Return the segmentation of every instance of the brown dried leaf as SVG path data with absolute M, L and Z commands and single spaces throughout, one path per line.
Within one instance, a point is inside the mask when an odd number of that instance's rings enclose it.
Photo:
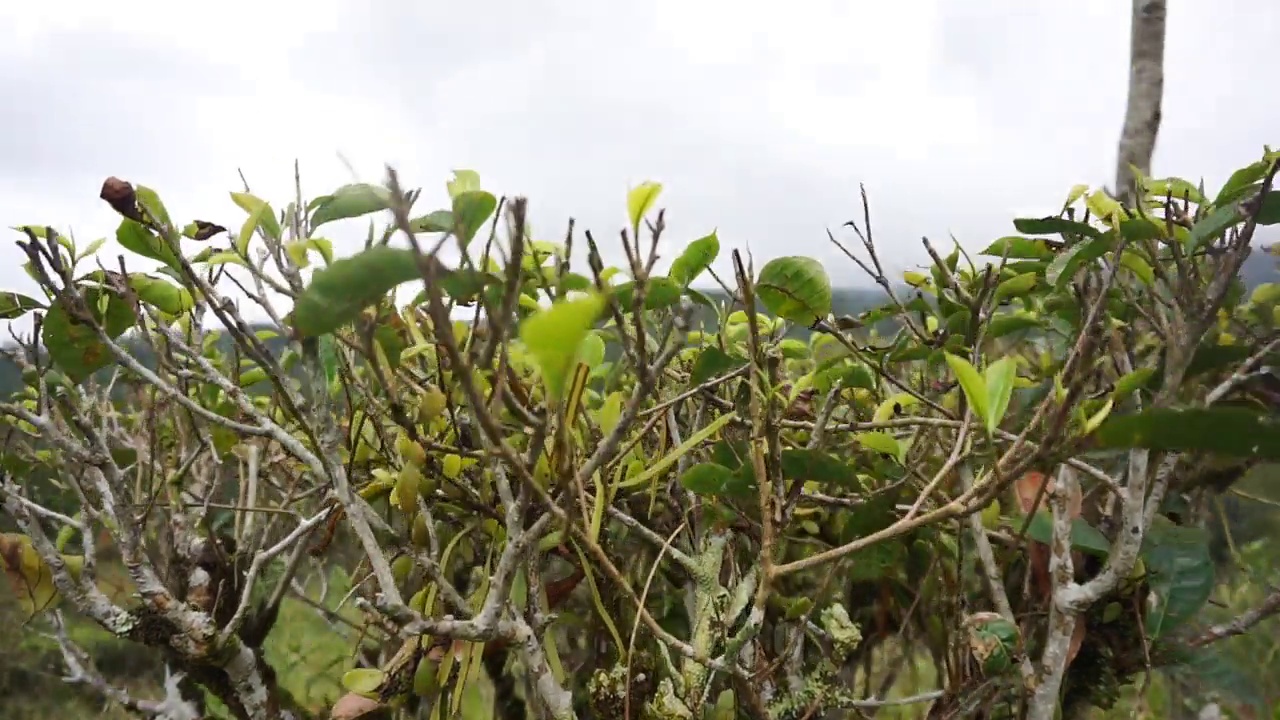
M 1037 498 L 1040 494 L 1042 488 L 1048 480 L 1044 473 L 1032 470 L 1023 474 L 1013 485 L 1019 508 L 1024 515 L 1028 515 L 1034 512 L 1037 507 Z M 1043 494 L 1047 495 L 1050 489 L 1046 488 Z
M 221 233 L 226 232 L 226 228 L 222 226 L 209 222 L 200 220 L 194 220 L 192 224 L 195 226 L 192 235 L 192 239 L 199 241 L 206 241 Z
M 1041 495 L 1041 487 L 1045 488 L 1042 496 L 1046 497 L 1055 491 L 1056 484 L 1053 479 L 1038 471 L 1032 470 L 1026 473 L 1013 484 L 1014 489 L 1020 510 L 1024 515 L 1028 515 L 1040 509 L 1041 505 L 1036 502 Z M 1073 520 L 1078 518 L 1082 515 L 1083 495 L 1080 485 L 1076 484 L 1072 495 L 1068 500 L 1068 517 Z
M 123 216 L 136 221 L 141 222 L 143 218 L 137 207 L 137 196 L 134 188 L 130 183 L 111 175 L 104 181 L 100 193 L 100 198 L 106 202 L 115 210 Z
M 330 720 L 355 720 L 359 718 L 371 720 L 377 712 L 386 708 L 383 704 L 373 700 L 354 693 L 348 693 L 336 701 L 330 712 Z
M 1078 618 L 1069 644 L 1065 666 L 1069 667 L 1081 648 L 1083 642 L 1087 634 L 1087 628 L 1086 623 L 1083 618 Z
M 1041 495 L 1041 487 L 1045 498 L 1056 490 L 1055 480 L 1041 472 L 1033 470 L 1027 472 L 1013 484 L 1018 505 L 1023 514 L 1030 515 L 1043 507 L 1044 500 L 1037 504 L 1037 497 Z M 1049 547 L 1035 541 L 1031 541 L 1028 548 L 1028 557 L 1029 569 L 1033 576 L 1033 586 L 1037 597 L 1044 602 L 1048 602 L 1052 592 L 1052 580 L 1049 572 L 1050 552 Z M 1068 500 L 1067 510 L 1069 518 L 1073 521 L 1081 516 L 1083 505 L 1083 494 L 1078 482 L 1071 496 Z M 1079 568 L 1084 560 L 1080 551 L 1072 551 L 1073 567 Z

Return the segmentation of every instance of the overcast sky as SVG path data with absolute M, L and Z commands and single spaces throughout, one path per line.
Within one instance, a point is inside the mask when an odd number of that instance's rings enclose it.
M 945 244 L 950 233 L 971 249 L 1012 231 L 1011 216 L 1054 213 L 1071 185 L 1110 183 L 1127 88 L 1128 1 L 902 0 L 898 2 L 710 0 L 470 0 L 466 2 L 225 0 L 209 2 L 63 0 L 59 2 L 0 2 L 0 225 L 51 224 L 85 241 L 112 234 L 119 219 L 97 196 L 103 178 L 114 175 L 158 189 L 176 220 L 205 219 L 237 228 L 245 216 L 228 198 L 242 169 L 255 192 L 282 208 L 292 196 L 292 162 L 301 160 L 305 193 L 314 197 L 352 180 L 381 181 L 385 162 L 396 166 L 409 185 L 425 187 L 422 210 L 446 206 L 445 182 L 452 168 L 475 168 L 491 192 L 529 195 L 537 239 L 559 239 L 569 216 L 610 240 L 623 224 L 626 189 L 647 178 L 664 182 L 669 222 L 667 253 L 717 227 L 724 246 L 749 247 L 757 259 L 804 253 L 823 259 L 837 285 L 865 282 L 826 241 L 825 229 L 859 215 L 858 183 L 868 187 L 878 242 L 897 273 L 919 260 L 922 234 Z M 1154 172 L 1204 177 L 1211 189 L 1280 138 L 1280 103 L 1274 92 L 1274 28 L 1280 27 L 1280 4 L 1270 0 L 1170 2 L 1166 97 Z M 15 245 L 0 243 L 0 288 L 32 290 Z M 355 250 L 363 224 L 326 229 L 344 255 Z

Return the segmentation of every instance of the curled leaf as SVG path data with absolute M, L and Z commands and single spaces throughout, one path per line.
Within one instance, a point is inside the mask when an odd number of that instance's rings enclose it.
M 691 242 L 673 263 L 669 272 L 668 277 L 683 288 L 687 286 L 709 267 L 714 262 L 720 251 L 720 246 L 717 233 L 713 230 L 710 234 Z
M 775 258 L 762 267 L 756 282 L 759 297 L 769 311 L 777 316 L 807 326 L 827 317 L 832 311 L 832 292 L 829 277 L 821 264 L 812 258 L 799 256 Z
M 333 331 L 356 318 L 364 308 L 376 302 L 397 286 L 420 277 L 413 251 L 382 246 L 372 248 L 350 257 L 337 260 L 314 274 L 310 284 L 296 302 L 290 318 L 293 326 L 302 337 L 319 336 Z

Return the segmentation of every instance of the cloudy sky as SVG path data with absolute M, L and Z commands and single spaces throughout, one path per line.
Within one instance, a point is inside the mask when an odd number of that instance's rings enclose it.
M 868 186 L 878 242 L 896 272 L 919 260 L 920 236 L 978 247 L 1010 231 L 1012 215 L 1052 213 L 1073 183 L 1109 184 L 1127 89 L 1128 1 L 945 0 L 860 1 L 651 0 L 647 2 L 474 0 L 446 4 L 402 0 L 216 1 L 0 2 L 0 225 L 51 224 L 85 241 L 112 234 L 118 218 L 96 197 L 102 180 L 111 174 L 158 189 L 176 220 L 206 219 L 237 228 L 244 215 L 228 198 L 242 169 L 255 192 L 283 207 L 292 196 L 292 162 L 301 160 L 305 193 L 315 196 L 352 180 L 380 181 L 385 163 L 394 164 L 411 186 L 424 186 L 423 209 L 443 208 L 451 168 L 474 168 L 492 192 L 530 195 L 536 236 L 556 240 L 570 215 L 604 239 L 617 237 L 628 186 L 649 178 L 665 183 L 670 251 L 716 227 L 725 246 L 749 247 L 758 259 L 801 253 L 823 258 L 837 284 L 866 282 L 828 243 L 824 232 L 859 214 L 858 183 Z M 1280 138 L 1280 108 L 1274 94 L 1274 28 L 1280 26 L 1280 5 L 1270 0 L 1170 2 L 1165 112 L 1154 171 L 1204 177 L 1211 188 Z M 0 289 L 31 289 L 16 245 L 0 244 Z M 363 225 L 327 229 L 343 255 L 354 250 Z

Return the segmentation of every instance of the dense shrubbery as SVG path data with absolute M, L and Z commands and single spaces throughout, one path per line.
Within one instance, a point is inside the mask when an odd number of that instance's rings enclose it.
M 1108 706 L 1147 670 L 1205 667 L 1214 641 L 1252 627 L 1280 603 L 1269 595 L 1255 613 L 1210 625 L 1202 611 L 1216 584 L 1203 509 L 1258 461 L 1280 459 L 1280 428 L 1273 426 L 1279 285 L 1245 290 L 1238 277 L 1257 225 L 1280 223 L 1280 192 L 1271 190 L 1279 154 L 1269 151 L 1211 196 L 1183 180 L 1139 178 L 1138 208 L 1077 186 L 1054 215 L 1024 220 L 976 257 L 927 245 L 934 264 L 899 281 L 884 274 L 866 213 L 851 225 L 862 246 L 845 252 L 886 291 L 883 306 L 837 317 L 825 268 L 802 256 L 756 262 L 733 250 L 728 277 L 709 270 L 723 252 L 715 232 L 688 243 L 663 274 L 655 252 L 665 228 L 657 184 L 645 183 L 627 195 L 626 265 L 606 268 L 593 235 L 571 231 L 562 245 L 529 236 L 524 198 L 499 199 L 465 171 L 448 183 L 453 207 L 420 215 L 392 172 L 386 186 L 349 185 L 309 202 L 299 193 L 281 213 L 248 191 L 231 195 L 248 216 L 234 233 L 207 221 L 175 222 L 154 191 L 109 178 L 101 196 L 123 216 L 115 238 L 132 256 L 116 266 L 49 227 L 21 227 L 28 270 L 44 296 L 4 295 L 3 317 L 35 316 L 35 336 L 15 352 L 27 386 L 0 410 L 7 421 L 0 500 L 16 531 L 0 536 L 6 572 L 26 611 L 62 627 L 65 611 L 155 651 L 181 679 L 163 700 L 130 697 L 77 658 L 71 636 L 55 633 L 78 681 L 139 712 L 259 718 L 323 716 L 310 697 L 281 681 L 281 607 L 315 606 L 352 654 L 320 674 L 334 683 L 332 717 L 450 717 L 491 680 L 495 717 L 803 718 L 854 710 L 936 717 L 1050 717 Z M 387 210 L 392 221 L 352 257 L 335 258 L 322 226 Z M 272 319 L 268 328 L 249 324 L 228 294 L 249 299 Z M 101 575 L 122 566 L 129 592 L 105 593 Z M 726 303 L 690 287 L 710 277 Z

